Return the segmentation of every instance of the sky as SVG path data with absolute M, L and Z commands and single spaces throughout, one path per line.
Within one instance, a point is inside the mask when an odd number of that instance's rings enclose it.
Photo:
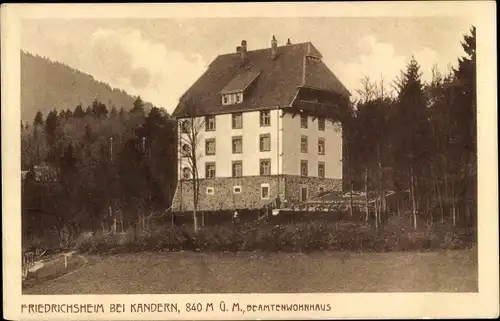
M 288 38 L 294 43 L 311 41 L 322 54 L 325 63 L 355 96 L 362 77 L 368 77 L 373 80 L 382 80 L 389 87 L 412 56 L 421 64 L 423 81 L 429 81 L 432 76 L 431 68 L 436 65 L 442 72 L 457 64 L 457 59 L 464 54 L 460 43 L 470 27 L 470 23 L 462 18 L 446 17 L 436 17 L 318 18 L 237 18 L 131 19 L 55 19 L 22 20 L 21 49 L 64 63 L 116 88 L 122 89 L 132 95 L 140 95 L 143 99 L 172 113 L 180 97 L 218 55 L 234 52 L 243 39 L 247 41 L 248 50 L 269 48 L 272 36 L 276 36 L 279 45 L 284 45 Z

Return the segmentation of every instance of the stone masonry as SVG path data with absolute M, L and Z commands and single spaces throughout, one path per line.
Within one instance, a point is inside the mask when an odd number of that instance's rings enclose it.
M 226 178 L 200 179 L 198 210 L 203 211 L 210 211 L 234 209 L 251 209 L 260 208 L 272 201 L 278 196 L 278 187 L 281 200 L 285 199 L 292 204 L 300 201 L 300 191 L 301 187 L 307 187 L 308 191 L 308 197 L 314 197 L 322 191 L 336 191 L 341 190 L 342 184 L 340 179 L 328 179 L 313 177 L 304 177 L 288 175 L 275 175 L 271 176 L 250 176 L 238 178 Z M 193 189 L 191 180 L 184 180 L 178 182 L 172 206 L 173 211 L 188 211 L 193 209 Z M 261 184 L 269 184 L 269 198 L 265 199 L 261 198 Z M 240 187 L 240 193 L 234 193 L 234 187 Z M 213 189 L 213 194 L 208 193 L 207 188 Z

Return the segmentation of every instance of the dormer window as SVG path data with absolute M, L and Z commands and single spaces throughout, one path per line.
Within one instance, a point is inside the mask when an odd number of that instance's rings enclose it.
M 252 84 L 259 74 L 259 72 L 255 71 L 247 71 L 237 75 L 225 86 L 221 92 L 222 98 L 222 104 L 225 105 L 239 104 L 243 102 L 244 98 L 244 94 L 249 86 Z

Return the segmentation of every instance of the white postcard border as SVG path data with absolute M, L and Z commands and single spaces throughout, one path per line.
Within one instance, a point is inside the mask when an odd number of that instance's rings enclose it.
M 120 4 L 106 5 L 102 4 L 22 5 L 3 5 L 1 9 L 2 59 L 2 162 L 3 245 L 4 318 L 33 320 L 40 319 L 41 315 L 21 314 L 21 304 L 50 303 L 120 303 L 129 304 L 141 302 L 177 302 L 181 309 L 185 303 L 201 302 L 205 304 L 213 302 L 214 312 L 167 314 L 138 314 L 124 313 L 74 314 L 42 315 L 44 319 L 77 320 L 100 319 L 135 320 L 166 319 L 257 319 L 377 318 L 454 317 L 470 318 L 499 316 L 498 267 L 498 206 L 496 101 L 496 17 L 495 2 L 469 1 L 417 2 L 401 2 L 339 3 L 296 3 L 196 4 L 142 5 Z M 20 180 L 20 55 L 20 34 L 21 20 L 29 18 L 119 18 L 130 17 L 153 18 L 182 17 L 280 17 L 289 16 L 355 17 L 404 16 L 436 16 L 439 12 L 448 15 L 466 15 L 477 26 L 478 106 L 478 224 L 479 293 L 415 293 L 271 294 L 199 294 L 177 295 L 103 295 L 93 296 L 81 295 L 33 296 L 21 295 Z M 230 310 L 233 302 L 239 302 L 241 307 L 251 304 L 293 303 L 304 304 L 331 304 L 331 310 L 327 312 L 263 312 L 249 313 L 217 311 L 222 300 Z

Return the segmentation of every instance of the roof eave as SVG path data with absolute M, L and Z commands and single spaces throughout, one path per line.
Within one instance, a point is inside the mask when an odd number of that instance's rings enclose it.
M 312 86 L 308 85 L 301 85 L 297 87 L 300 88 L 302 88 L 311 89 L 328 92 L 334 93 L 342 96 L 346 98 L 348 98 L 352 95 L 351 94 L 346 88 L 344 93 L 336 90 L 330 90 L 322 88 Z

